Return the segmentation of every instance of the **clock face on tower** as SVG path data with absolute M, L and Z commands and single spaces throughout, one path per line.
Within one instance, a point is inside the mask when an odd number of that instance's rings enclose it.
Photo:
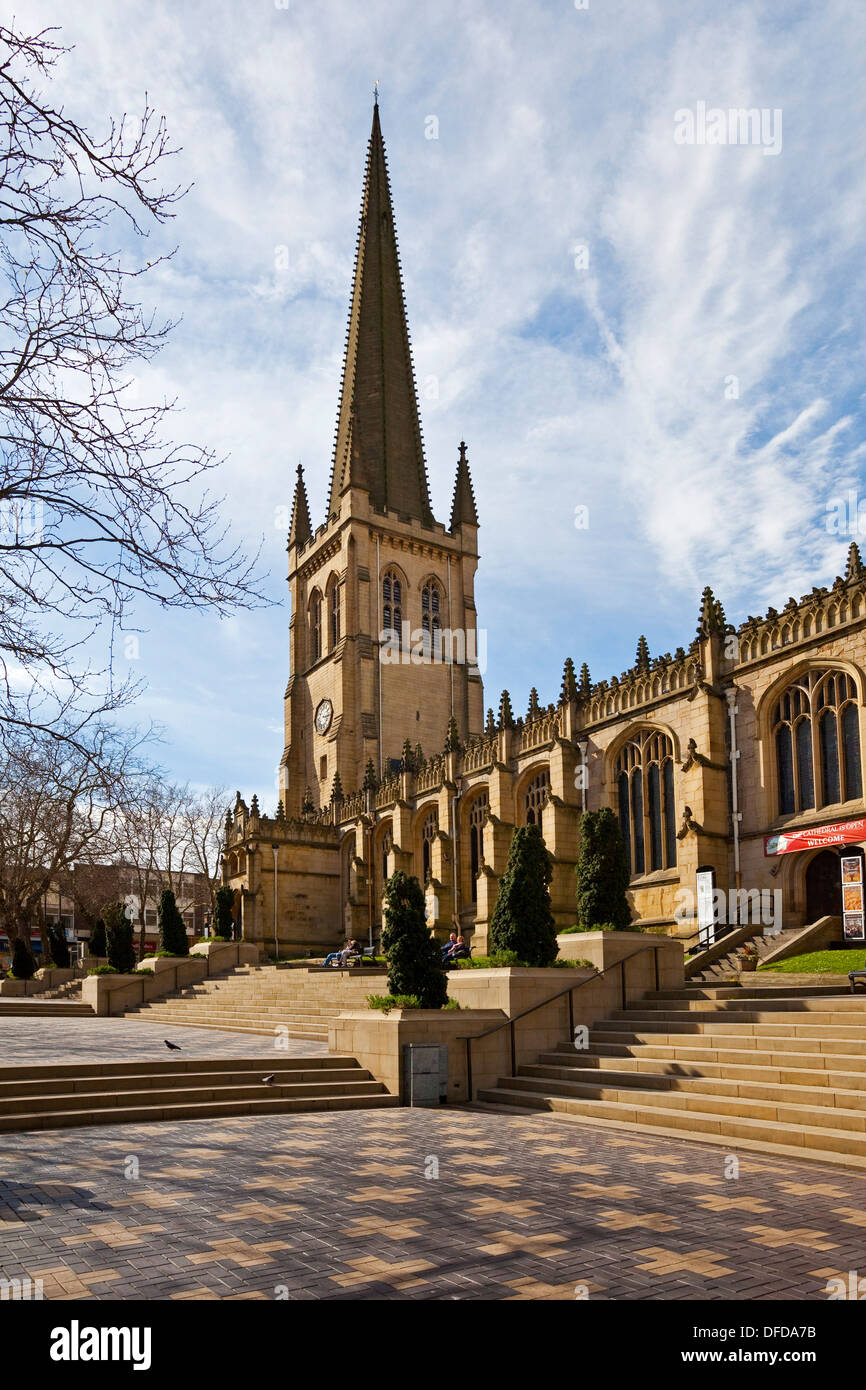
M 315 725 L 316 729 L 320 735 L 325 735 L 330 727 L 333 714 L 333 708 L 330 700 L 326 698 L 321 701 L 317 708 L 315 716 Z

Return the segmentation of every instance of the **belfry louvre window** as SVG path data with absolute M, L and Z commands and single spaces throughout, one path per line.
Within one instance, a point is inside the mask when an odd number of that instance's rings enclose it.
M 676 845 L 673 758 L 672 740 L 665 733 L 647 729 L 625 744 L 618 755 L 615 772 L 617 785 L 619 817 L 632 875 L 676 867 Z
M 772 726 L 777 765 L 779 814 L 784 815 L 858 799 L 862 796 L 862 770 L 857 692 L 853 679 L 842 671 L 815 670 L 806 672 L 784 691 L 773 712 Z
M 331 650 L 335 649 L 339 643 L 340 639 L 340 598 L 339 585 L 335 580 L 330 588 L 329 601 L 330 641 Z
M 438 650 L 441 645 L 441 637 L 437 635 L 441 632 L 440 614 L 441 610 L 441 591 L 435 580 L 429 580 L 422 589 L 422 627 L 425 645 L 428 650 Z
M 526 825 L 535 824 L 541 825 L 541 814 L 550 789 L 550 783 L 549 770 L 545 768 L 531 779 L 526 788 L 524 799 L 525 821 Z
M 310 618 L 311 640 L 312 662 L 316 662 L 322 657 L 322 600 L 321 595 L 317 590 L 312 597 L 310 605 Z
M 388 570 L 385 574 L 382 581 L 382 624 L 384 632 L 393 634 L 398 644 L 401 638 L 401 627 L 403 619 L 402 588 L 402 581 L 394 571 Z

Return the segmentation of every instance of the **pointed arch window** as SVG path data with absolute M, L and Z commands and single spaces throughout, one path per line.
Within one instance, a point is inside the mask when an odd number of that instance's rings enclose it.
M 381 838 L 380 847 L 381 880 L 383 892 L 389 877 L 388 870 L 388 859 L 393 847 L 393 834 L 390 826 L 384 830 Z
M 422 825 L 421 836 L 422 858 L 422 882 L 426 885 L 432 877 L 432 844 L 438 830 L 438 809 L 434 808 L 427 815 Z
M 321 658 L 322 652 L 322 595 L 317 589 L 313 594 L 310 603 L 310 628 L 312 663 L 316 662 Z
M 477 879 L 483 860 L 483 828 L 489 809 L 489 796 L 487 791 L 483 791 L 475 799 L 470 807 L 469 822 L 470 871 L 470 889 L 472 902 L 477 904 Z
M 335 650 L 340 641 L 341 631 L 340 588 L 339 583 L 336 578 L 332 578 L 330 585 L 328 595 L 329 642 L 330 650 Z
M 443 607 L 442 592 L 436 580 L 430 579 L 424 585 L 422 591 L 422 629 L 427 650 L 438 655 L 441 650 L 441 614 Z
M 544 768 L 531 779 L 526 788 L 524 796 L 525 825 L 535 824 L 542 825 L 542 809 L 546 803 L 550 789 L 550 778 L 548 769 Z
M 676 867 L 676 828 L 674 790 L 673 746 L 669 735 L 650 729 L 639 733 L 621 748 L 615 765 L 619 818 L 632 876 Z
M 772 726 L 778 781 L 778 814 L 787 815 L 861 798 L 863 788 L 860 733 L 860 708 L 855 684 L 851 676 L 842 671 L 825 669 L 806 672 L 789 686 L 780 697 L 773 711 Z
M 384 632 L 391 635 L 391 639 L 399 648 L 401 641 L 401 630 L 403 619 L 403 582 L 395 571 L 387 569 L 382 580 L 382 627 Z

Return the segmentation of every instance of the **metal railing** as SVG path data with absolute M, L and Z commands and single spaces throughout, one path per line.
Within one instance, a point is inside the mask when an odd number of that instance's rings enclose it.
M 455 1041 L 463 1040 L 466 1046 L 467 1093 L 469 1103 L 473 1101 L 472 1043 L 488 1037 L 507 1028 L 510 1033 L 511 1074 L 515 1076 L 517 1069 L 517 1053 L 515 1023 L 563 997 L 568 996 L 569 1039 L 574 1037 L 574 992 L 589 983 L 594 983 L 618 969 L 621 977 L 620 983 L 622 1007 L 627 1008 L 627 985 L 626 966 L 628 961 L 648 950 L 653 950 L 655 990 L 659 991 L 659 951 L 666 942 L 656 941 L 644 944 L 618 961 L 589 977 L 563 989 L 481 1033 L 459 1037 Z

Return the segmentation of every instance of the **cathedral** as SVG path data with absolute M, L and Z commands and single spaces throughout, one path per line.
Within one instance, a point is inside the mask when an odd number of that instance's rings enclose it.
M 866 575 L 855 543 L 836 581 L 733 628 L 710 588 L 699 599 L 696 634 L 674 652 L 653 657 L 641 635 L 633 668 L 601 682 L 566 657 L 556 702 L 542 705 L 534 688 L 519 711 L 506 691 L 485 711 L 474 594 L 479 525 L 466 444 L 455 442 L 456 468 L 449 524 L 432 514 L 386 157 L 377 104 L 369 141 L 326 517 L 314 528 L 299 466 L 288 542 L 290 671 L 284 697 L 285 742 L 280 767 L 280 801 L 271 816 L 239 795 L 227 818 L 223 881 L 234 887 L 244 936 L 281 955 L 324 950 L 349 937 L 378 940 L 384 884 L 400 868 L 425 886 L 429 924 L 438 935 L 459 929 L 481 955 L 515 827 L 536 822 L 553 857 L 552 907 L 559 931 L 576 922 L 575 871 L 583 812 L 607 806 L 618 815 L 630 860 L 632 916 L 643 929 L 696 939 L 695 891 L 699 876 L 734 903 L 737 922 L 755 920 L 768 894 L 780 903 L 784 927 L 841 912 L 841 853 L 861 857 L 866 837 L 861 730 L 866 662 Z

